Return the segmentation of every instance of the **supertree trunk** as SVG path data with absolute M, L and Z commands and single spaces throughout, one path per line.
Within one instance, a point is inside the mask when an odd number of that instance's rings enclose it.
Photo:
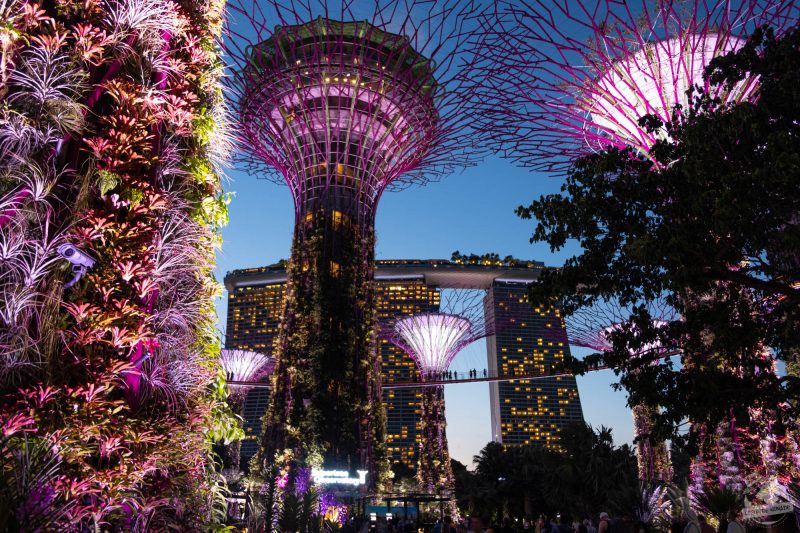
M 240 473 L 241 440 L 237 439 L 227 444 L 221 445 L 219 451 L 223 464 L 223 473 L 229 481 L 237 479 Z M 227 398 L 228 405 L 234 414 L 241 416 L 242 414 L 246 393 L 243 391 L 235 391 Z
M 446 426 L 444 392 L 444 386 L 429 386 L 422 389 L 420 426 L 420 449 L 417 467 L 417 480 L 422 491 L 428 493 L 455 496 L 455 482 L 450 458 L 446 433 Z M 448 506 L 451 516 L 457 519 L 458 511 L 455 501 L 450 501 Z
M 634 435 L 638 440 L 636 444 L 636 451 L 640 480 L 649 484 L 662 482 L 671 483 L 673 472 L 669 452 L 664 441 L 655 441 L 651 435 L 652 427 L 652 419 L 655 412 L 653 408 L 643 405 L 637 405 L 632 408 L 634 423 Z
M 382 432 L 379 376 L 377 372 L 373 327 L 374 290 L 372 281 L 374 254 L 374 231 L 371 221 L 356 225 L 343 206 L 338 210 L 309 210 L 310 216 L 298 222 L 295 232 L 292 257 L 287 274 L 287 294 L 279 340 L 280 355 L 273 380 L 273 388 L 259 460 L 264 466 L 286 449 L 293 450 L 294 461 L 321 460 L 325 466 L 340 469 L 367 468 L 373 486 L 383 479 L 381 451 Z

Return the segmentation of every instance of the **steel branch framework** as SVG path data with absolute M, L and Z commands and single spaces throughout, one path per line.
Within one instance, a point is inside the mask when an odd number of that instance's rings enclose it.
M 566 318 L 566 325 L 568 338 L 571 345 L 592 349 L 602 353 L 613 349 L 612 338 L 614 331 L 622 327 L 633 327 L 631 323 L 634 305 L 624 305 L 615 300 L 601 300 L 590 306 L 581 308 Z M 666 324 L 681 317 L 664 299 L 660 298 L 637 304 L 644 307 L 655 324 Z M 637 353 L 660 351 L 658 347 L 645 345 Z
M 686 107 L 688 87 L 698 85 L 726 103 L 736 103 L 757 96 L 757 79 L 749 78 L 734 87 L 709 86 L 701 75 L 711 59 L 741 47 L 754 28 L 764 25 L 773 27 L 778 35 L 797 24 L 799 7 L 792 0 L 746 0 L 739 2 L 712 0 L 633 2 L 622 0 L 599 0 L 592 2 L 526 0 L 500 3 L 494 16 L 485 18 L 483 36 L 475 45 L 482 57 L 477 63 L 476 103 L 483 104 L 481 122 L 490 133 L 496 146 L 517 163 L 536 170 L 563 171 L 574 159 L 595 150 L 630 146 L 646 156 L 655 142 L 666 135 L 665 129 L 651 134 L 637 123 L 644 114 L 655 114 L 667 123 L 676 104 Z
M 613 349 L 613 333 L 622 328 L 636 327 L 630 322 L 634 306 L 625 306 L 614 300 L 606 300 L 589 307 L 581 308 L 566 319 L 567 333 L 570 344 L 595 350 L 599 352 L 607 352 Z M 642 404 L 632 405 L 637 459 L 640 479 L 648 483 L 659 482 L 671 483 L 673 474 L 669 452 L 665 442 L 651 439 L 652 422 L 656 407 Z M 662 299 L 641 303 L 646 309 L 656 327 L 664 326 L 679 318 L 677 312 Z M 631 352 L 631 357 L 645 356 L 657 360 L 669 352 L 657 342 L 649 342 Z
M 254 382 L 272 373 L 275 365 L 275 361 L 273 357 L 265 353 L 253 351 L 233 349 L 222 349 L 220 352 L 220 360 L 228 381 L 245 382 Z M 242 386 L 231 389 L 230 395 L 244 397 L 249 389 L 247 386 Z
M 467 41 L 478 21 L 479 6 L 468 0 L 347 0 L 332 7 L 324 1 L 296 2 L 237 0 L 228 5 L 232 16 L 226 27 L 230 74 L 227 83 L 242 151 L 241 163 L 252 172 L 289 185 L 295 204 L 295 225 L 292 254 L 287 274 L 287 297 L 280 331 L 273 390 L 258 462 L 266 469 L 288 448 L 299 465 L 310 455 L 322 453 L 327 467 L 360 467 L 371 471 L 370 484 L 378 489 L 387 464 L 381 455 L 383 435 L 378 363 L 373 334 L 373 273 L 375 212 L 383 191 L 435 179 L 472 163 L 476 151 L 470 99 L 464 97 L 471 60 Z
M 383 329 L 382 335 L 402 349 L 417 363 L 423 381 L 441 379 L 458 353 L 469 344 L 494 333 L 495 325 L 490 306 L 486 304 L 487 291 L 470 289 L 446 289 L 442 294 L 439 312 L 406 316 L 389 323 Z M 443 385 L 422 388 L 421 411 L 420 451 L 417 468 L 417 478 L 422 490 L 430 493 L 453 492 L 455 488 L 446 435 L 446 424 Z M 450 512 L 457 513 L 457 508 L 453 505 Z

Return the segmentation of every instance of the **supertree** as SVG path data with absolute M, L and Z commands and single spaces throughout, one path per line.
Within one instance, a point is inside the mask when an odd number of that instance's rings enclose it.
M 501 3 L 493 17 L 487 17 L 483 35 L 476 47 L 483 57 L 473 66 L 478 78 L 475 103 L 487 102 L 481 109 L 480 120 L 494 131 L 493 142 L 505 155 L 522 165 L 537 170 L 563 172 L 575 159 L 603 149 L 629 147 L 647 159 L 655 142 L 668 136 L 665 128 L 650 133 L 638 120 L 645 114 L 654 114 L 666 124 L 692 104 L 687 89 L 698 87 L 727 105 L 758 98 L 758 79 L 751 76 L 732 87 L 712 85 L 701 75 L 711 59 L 742 47 L 755 27 L 770 26 L 778 37 L 797 25 L 799 19 L 797 2 L 786 0 L 745 0 L 737 2 L 699 0 L 639 2 L 608 0 L 578 4 L 562 0 L 555 2 L 526 0 Z M 736 427 L 731 419 L 718 428 L 694 428 L 713 443 L 727 441 L 725 426 Z M 713 364 L 712 354 L 689 354 L 690 364 Z M 711 455 L 728 457 L 714 445 Z M 720 474 L 719 461 L 709 469 Z M 744 369 L 727 369 L 738 373 Z
M 275 366 L 275 359 L 266 353 L 254 351 L 234 349 L 221 349 L 220 354 L 220 361 L 228 382 L 241 382 L 234 385 L 229 385 L 230 389 L 227 401 L 232 411 L 237 415 L 241 416 L 245 398 L 252 385 L 247 384 L 255 382 L 271 374 Z M 224 447 L 223 458 L 224 467 L 231 470 L 233 475 L 239 474 L 241 441 L 237 439 Z
M 485 305 L 486 291 L 467 289 L 450 288 L 443 290 L 439 311 L 401 317 L 383 326 L 381 335 L 406 352 L 418 365 L 422 381 L 440 381 L 454 359 L 463 348 L 480 339 L 494 334 L 494 319 L 485 313 L 492 308 Z M 447 442 L 444 397 L 444 385 L 427 385 L 421 388 L 420 445 L 416 475 L 421 489 L 429 493 L 447 491 L 452 494 L 455 488 Z M 458 510 L 453 505 L 451 511 Z
M 231 63 L 228 84 L 242 149 L 242 163 L 254 173 L 289 186 L 295 205 L 295 225 L 287 277 L 287 296 L 280 329 L 273 392 L 264 425 L 263 445 L 255 460 L 265 472 L 288 449 L 294 463 L 321 462 L 326 466 L 369 469 L 371 486 L 380 485 L 386 469 L 383 446 L 383 419 L 374 336 L 373 296 L 374 220 L 379 199 L 385 190 L 426 182 L 471 163 L 473 126 L 460 90 L 468 68 L 465 43 L 477 9 L 471 1 L 377 0 L 366 2 L 344 1 L 333 7 L 324 2 L 292 2 L 239 0 L 231 6 L 231 22 L 227 28 L 227 52 Z
M 0 241 L 0 423 L 3 427 L 0 523 L 13 528 L 49 531 L 205 529 L 214 521 L 213 504 L 224 506 L 210 452 L 215 436 L 236 427 L 224 402 L 224 379 L 219 368 L 213 299 L 219 289 L 212 276 L 215 246 L 227 211 L 218 176 L 226 147 L 217 37 L 221 33 L 224 2 L 180 0 L 60 0 L 40 3 L 14 0 L 0 2 Z M 47 449 L 37 462 L 34 450 Z
M 790 0 L 711 0 L 632 2 L 621 0 L 599 0 L 591 2 L 525 0 L 500 3 L 496 17 L 488 18 L 478 47 L 483 59 L 474 64 L 480 82 L 474 94 L 477 105 L 483 102 L 481 119 L 492 133 L 495 146 L 521 165 L 537 170 L 562 171 L 575 159 L 596 150 L 630 146 L 646 156 L 657 139 L 667 135 L 664 129 L 650 134 L 638 121 L 645 114 L 655 114 L 668 123 L 676 103 L 686 109 L 689 104 L 686 90 L 696 85 L 728 104 L 756 97 L 758 80 L 751 77 L 731 88 L 711 85 L 701 75 L 711 59 L 740 48 L 754 28 L 768 24 L 779 35 L 798 22 L 797 6 Z
M 235 349 L 221 349 L 220 354 L 220 361 L 228 381 L 240 382 L 231 387 L 228 402 L 236 414 L 240 413 L 247 392 L 252 388 L 251 384 L 271 374 L 275 365 L 275 359 L 266 353 L 255 351 Z
M 599 352 L 607 352 L 613 349 L 613 333 L 621 328 L 632 327 L 631 318 L 634 306 L 621 304 L 614 300 L 605 300 L 580 309 L 566 318 L 566 328 L 569 341 L 571 345 L 589 348 Z M 652 420 L 657 407 L 635 402 L 631 407 L 634 423 L 634 435 L 636 439 L 636 452 L 640 480 L 648 484 L 661 482 L 668 483 L 672 482 L 673 473 L 669 452 L 665 442 L 656 440 L 652 436 Z M 647 308 L 648 314 L 656 328 L 665 326 L 678 317 L 676 313 L 662 298 L 641 303 Z M 669 355 L 669 351 L 665 349 L 657 342 L 643 344 L 630 352 L 630 357 L 657 361 Z

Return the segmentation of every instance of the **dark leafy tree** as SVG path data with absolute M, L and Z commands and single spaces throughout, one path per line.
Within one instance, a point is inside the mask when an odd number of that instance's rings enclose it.
M 670 455 L 673 471 L 673 482 L 680 487 L 686 487 L 689 482 L 691 457 L 686 448 L 678 441 L 672 441 L 670 448 Z
M 630 323 L 613 333 L 613 349 L 601 356 L 623 374 L 621 383 L 630 393 L 632 402 L 662 407 L 653 432 L 663 437 L 674 436 L 687 420 L 712 426 L 728 416 L 746 424 L 754 406 L 772 412 L 779 406 L 778 420 L 790 418 L 797 410 L 798 378 L 790 371 L 797 367 L 800 303 L 800 193 L 800 28 L 777 40 L 770 29 L 761 28 L 738 51 L 712 61 L 704 73 L 711 83 L 732 86 L 755 73 L 761 81 L 757 100 L 729 107 L 694 87 L 691 109 L 674 109 L 671 122 L 665 125 L 655 116 L 644 116 L 639 123 L 653 132 L 664 126 L 669 134 L 650 150 L 650 160 L 631 149 L 611 149 L 576 160 L 560 193 L 542 197 L 518 211 L 519 216 L 538 220 L 531 240 L 547 242 L 554 251 L 574 239 L 584 248 L 581 254 L 568 260 L 561 270 L 544 272 L 542 282 L 532 290 L 534 299 L 555 298 L 567 313 L 612 298 L 635 307 Z M 681 316 L 664 327 L 654 327 L 645 305 L 635 304 L 664 296 Z M 681 353 L 681 365 L 628 355 L 653 342 Z M 780 378 L 771 371 L 773 357 L 788 361 L 789 375 Z
M 413 479 L 416 473 L 414 469 L 405 463 L 401 462 L 398 462 L 391 465 L 391 470 L 394 476 L 393 478 L 396 482 L 404 479 Z
M 534 517 L 541 512 L 553 517 L 558 512 L 574 518 L 595 515 L 601 511 L 630 512 L 636 504 L 638 484 L 636 460 L 631 448 L 626 445 L 614 447 L 611 431 L 605 427 L 595 431 L 582 423 L 563 428 L 561 435 L 562 450 L 558 451 L 535 445 L 512 447 L 493 442 L 486 445 L 474 459 L 476 468 L 471 478 L 456 473 L 458 502 L 469 502 L 468 511 L 500 520 L 504 516 L 523 516 Z
M 476 505 L 477 483 L 477 478 L 476 474 L 468 470 L 465 464 L 451 458 L 451 467 L 453 471 L 455 484 L 455 495 L 457 499 L 457 504 L 460 509 L 465 511 L 470 515 L 474 513 Z

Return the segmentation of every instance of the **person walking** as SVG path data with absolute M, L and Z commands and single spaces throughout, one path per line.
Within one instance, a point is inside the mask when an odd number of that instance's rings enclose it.
M 700 533 L 716 533 L 713 527 L 709 525 L 705 516 L 703 515 L 698 515 L 698 521 L 700 525 Z
M 746 530 L 742 523 L 739 521 L 739 517 L 737 512 L 731 509 L 728 514 L 728 523 L 726 533 L 746 533 Z
M 546 519 L 544 515 L 542 513 L 537 519 L 534 528 L 534 533 L 546 533 L 545 524 L 546 526 Z
M 599 516 L 599 521 L 597 531 L 597 533 L 609 533 L 610 520 L 609 516 L 607 512 L 601 512 Z
M 470 517 L 469 533 L 484 533 L 484 523 L 482 517 L 474 515 Z
M 701 527 L 697 515 L 690 509 L 685 509 L 685 522 L 686 524 L 684 528 L 683 533 L 701 533 Z
M 567 514 L 562 514 L 557 528 L 558 533 L 574 533 L 573 528 L 569 524 L 569 520 Z
M 515 528 L 513 527 L 513 523 L 510 517 L 503 517 L 502 525 L 499 529 L 499 533 L 515 533 Z

